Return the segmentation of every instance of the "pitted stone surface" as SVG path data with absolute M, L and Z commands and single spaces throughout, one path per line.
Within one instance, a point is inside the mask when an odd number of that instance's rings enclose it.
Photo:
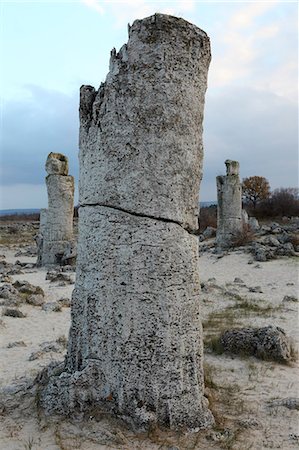
M 216 178 L 217 184 L 217 197 L 218 201 L 217 216 L 217 225 L 216 242 L 218 247 L 230 247 L 235 236 L 242 231 L 243 227 L 242 214 L 242 190 L 239 175 L 239 164 L 237 161 L 225 160 L 227 174 L 225 176 L 219 176 Z
M 198 239 L 192 232 L 197 228 L 198 194 L 202 163 L 202 125 L 204 97 L 210 58 L 209 39 L 205 33 L 184 20 L 159 14 L 136 22 L 129 29 L 129 42 L 117 53 L 112 50 L 109 74 L 97 93 L 90 85 L 81 87 L 80 110 L 80 186 L 79 233 L 76 280 L 72 301 L 72 318 L 66 362 L 59 376 L 47 372 L 41 399 L 46 413 L 71 414 L 81 412 L 87 413 L 90 408 L 99 407 L 119 414 L 138 428 L 158 424 L 174 428 L 202 428 L 214 423 L 204 393 L 202 364 L 203 354 L 199 301 L 200 287 L 198 268 Z
M 204 31 L 181 19 L 157 14 L 143 20 L 136 20 L 130 29 L 128 42 L 117 54 L 114 49 L 111 54 L 109 74 L 97 92 L 90 86 L 82 86 L 80 99 L 80 204 L 97 204 L 117 207 L 146 216 L 166 218 L 180 223 L 187 229 L 198 229 L 198 195 L 202 172 L 202 126 L 205 91 L 207 86 L 207 75 L 210 58 L 209 39 Z
M 58 153 L 55 153 L 51 152 L 48 156 L 45 167 L 48 174 L 51 175 L 55 174 L 62 175 L 68 175 L 68 160 L 66 156 L 62 154 Z

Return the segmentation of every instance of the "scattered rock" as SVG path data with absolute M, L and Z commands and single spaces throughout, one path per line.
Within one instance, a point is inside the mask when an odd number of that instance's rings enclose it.
M 33 361 L 42 357 L 43 356 L 43 352 L 40 350 L 32 353 L 31 354 L 28 359 L 29 361 Z
M 253 418 L 245 418 L 243 419 L 239 419 L 237 422 L 239 426 L 246 429 L 250 428 L 259 429 L 263 426 L 261 424 L 257 419 Z
M 51 270 L 53 271 L 48 271 L 46 275 L 46 280 L 50 280 L 50 282 L 62 282 L 65 284 L 60 284 L 63 286 L 67 284 L 74 284 L 74 282 L 70 276 L 66 274 L 59 271 L 55 271 Z
M 248 290 L 249 288 L 249 292 L 256 293 L 263 293 L 261 286 L 257 286 L 253 287 L 249 287 Z
M 42 288 L 39 286 L 35 286 L 31 284 L 27 281 L 16 281 L 13 285 L 18 291 L 20 293 L 29 295 L 34 294 L 38 294 L 44 296 L 44 292 Z
M 244 282 L 241 278 L 237 277 L 234 279 L 234 283 L 240 284 L 244 284 Z
M 5 308 L 2 313 L 2 315 L 17 318 L 23 318 L 27 316 L 20 311 L 21 310 L 9 308 Z
M 271 236 L 268 236 L 264 239 L 263 244 L 264 244 L 274 247 L 278 247 L 280 246 L 280 242 L 275 237 Z
M 261 328 L 248 328 L 227 330 L 220 336 L 220 342 L 224 350 L 230 353 L 239 354 L 251 355 L 261 359 L 277 361 L 283 363 L 289 362 L 291 359 L 291 346 L 285 332 L 281 328 L 273 326 L 269 326 Z
M 29 295 L 26 299 L 26 302 L 31 305 L 34 306 L 41 306 L 45 303 L 44 296 L 40 294 L 31 294 L 33 295 Z
M 71 305 L 71 300 L 68 298 L 61 298 L 58 300 L 58 304 L 62 306 L 63 307 L 70 307 Z
M 42 305 L 42 310 L 44 310 L 46 312 L 61 312 L 62 310 L 62 306 L 56 302 L 48 302 Z
M 248 221 L 248 225 L 250 229 L 254 232 L 258 231 L 260 228 L 260 226 L 258 220 L 254 217 L 249 217 Z
M 6 283 L 1 286 L 0 287 L 0 298 L 8 299 L 12 297 L 13 296 L 17 297 L 19 296 L 19 292 L 18 291 L 13 285 L 9 283 Z
M 283 302 L 298 302 L 298 297 L 294 296 L 286 295 L 283 298 Z
M 11 276 L 7 275 L 1 275 L 0 278 L 0 282 L 5 283 L 7 283 L 12 284 L 13 282 L 13 278 Z
M 299 398 L 290 397 L 288 398 L 280 399 L 276 399 L 268 402 L 268 406 L 272 407 L 281 406 L 288 408 L 286 409 L 294 410 L 298 410 L 299 412 Z
M 202 235 L 204 238 L 205 239 L 209 239 L 216 236 L 216 233 L 217 229 L 213 227 L 209 226 L 203 231 Z
M 25 347 L 27 346 L 24 341 L 14 341 L 16 342 L 12 342 L 7 345 L 7 348 L 21 347 Z

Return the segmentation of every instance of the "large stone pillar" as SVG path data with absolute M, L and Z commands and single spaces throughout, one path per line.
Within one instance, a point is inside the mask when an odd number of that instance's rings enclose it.
M 213 420 L 204 396 L 202 332 L 200 310 L 200 290 L 197 227 L 199 187 L 202 175 L 202 123 L 210 53 L 209 39 L 205 32 L 182 19 L 158 14 L 136 22 L 129 28 L 129 42 L 117 53 L 112 50 L 109 75 L 98 91 L 89 86 L 82 86 L 80 96 L 80 190 L 79 235 L 76 283 L 72 301 L 72 319 L 64 373 L 58 378 L 53 376 L 43 394 L 43 404 L 48 412 L 63 413 L 97 407 L 112 410 L 139 427 L 155 423 L 175 428 L 207 427 Z
M 48 209 L 41 214 L 40 229 L 42 254 L 41 261 L 42 266 L 61 263 L 66 248 L 73 239 L 73 219 L 74 197 L 74 178 L 68 175 L 68 161 L 66 156 L 58 153 L 49 153 L 46 163 L 46 170 L 48 174 L 46 181 L 48 196 Z
M 217 224 L 216 243 L 218 247 L 223 248 L 229 247 L 232 243 L 235 237 L 241 232 L 243 227 L 242 212 L 242 190 L 239 175 L 239 164 L 237 161 L 225 160 L 226 170 L 226 176 L 219 176 L 216 178 L 217 186 L 217 198 L 218 202 L 217 215 Z

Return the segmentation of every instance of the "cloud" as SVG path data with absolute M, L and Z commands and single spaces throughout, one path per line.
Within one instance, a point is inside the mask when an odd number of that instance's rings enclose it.
M 157 1 L 139 0 L 121 0 L 116 2 L 107 0 L 102 2 L 95 0 L 81 0 L 83 4 L 103 15 L 104 13 L 113 15 L 114 25 L 117 28 L 121 28 L 127 25 L 127 23 L 131 23 L 136 19 L 140 19 L 156 13 L 156 12 L 180 16 L 187 18 L 195 10 L 196 4 L 196 0 L 181 0 L 172 2 L 156 0 Z
M 273 189 L 282 186 L 296 186 L 298 182 L 297 168 L 298 160 L 297 150 L 298 146 L 298 113 L 296 105 L 289 101 L 270 92 L 245 87 L 247 88 L 228 88 L 216 93 L 208 92 L 206 103 L 204 130 L 205 156 L 204 161 L 204 175 L 201 193 L 204 200 L 214 200 L 216 196 L 215 176 L 225 173 L 224 161 L 229 158 L 239 160 L 241 177 L 257 175 L 265 176 Z
M 3 105 L 3 118 L 1 126 L 2 141 L 1 164 L 1 185 L 27 184 L 43 184 L 45 175 L 44 167 L 47 154 L 52 151 L 66 154 L 70 160 L 70 170 L 73 175 L 78 175 L 77 163 L 78 143 L 78 94 L 71 96 L 55 91 L 44 89 L 37 86 L 31 85 L 25 87 L 25 97 L 8 101 Z
M 81 0 L 83 4 L 84 4 L 88 7 L 95 10 L 96 11 L 102 15 L 103 15 L 105 11 L 103 6 L 98 2 L 100 1 L 94 0 Z
M 234 14 L 233 14 L 228 23 L 228 27 L 235 29 L 243 29 L 247 27 L 251 26 L 254 21 L 266 12 L 273 8 L 277 3 L 277 1 L 273 0 L 270 2 L 255 2 L 247 3 L 247 5 L 239 10 Z

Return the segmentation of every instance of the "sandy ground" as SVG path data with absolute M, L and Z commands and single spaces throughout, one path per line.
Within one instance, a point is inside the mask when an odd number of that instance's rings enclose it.
M 31 379 L 52 360 L 63 360 L 64 351 L 41 353 L 37 359 L 30 360 L 30 356 L 41 349 L 41 344 L 54 341 L 62 336 L 67 337 L 70 321 L 70 308 L 64 307 L 61 312 L 44 312 L 41 307 L 24 305 L 19 308 L 28 316 L 24 318 L 1 317 L 0 328 L 0 386 L 6 393 L 0 400 L 0 450 L 54 450 L 144 449 L 158 450 L 213 449 L 257 450 L 272 448 L 285 450 L 299 448 L 299 410 L 277 405 L 273 400 L 299 396 L 298 363 L 285 365 L 249 358 L 215 354 L 207 348 L 205 356 L 206 389 L 216 421 L 214 429 L 187 435 L 153 429 L 145 434 L 134 434 L 118 421 L 104 416 L 97 420 L 91 419 L 83 424 L 71 420 L 45 419 L 37 409 L 30 393 L 22 392 L 24 379 Z M 299 340 L 298 319 L 298 302 L 282 302 L 285 295 L 298 296 L 298 262 L 294 257 L 275 260 L 269 262 L 248 264 L 250 256 L 238 251 L 221 257 L 207 252 L 200 257 L 200 269 L 203 286 L 201 302 L 204 333 L 206 341 L 223 329 L 241 325 L 250 326 L 277 325 L 284 329 L 298 347 Z M 12 276 L 13 280 L 26 280 L 45 289 L 46 301 L 54 301 L 62 297 L 70 297 L 74 285 L 58 286 L 45 280 L 46 269 L 26 269 L 23 274 Z M 8 262 L 20 261 L 35 262 L 35 257 L 15 257 L 16 249 L 2 247 L 0 253 L 5 255 Z M 260 310 L 239 307 L 245 301 L 260 305 Z M 22 346 L 7 347 L 18 341 L 23 341 Z M 262 292 L 250 292 L 257 285 Z M 233 282 L 237 276 L 244 282 Z

